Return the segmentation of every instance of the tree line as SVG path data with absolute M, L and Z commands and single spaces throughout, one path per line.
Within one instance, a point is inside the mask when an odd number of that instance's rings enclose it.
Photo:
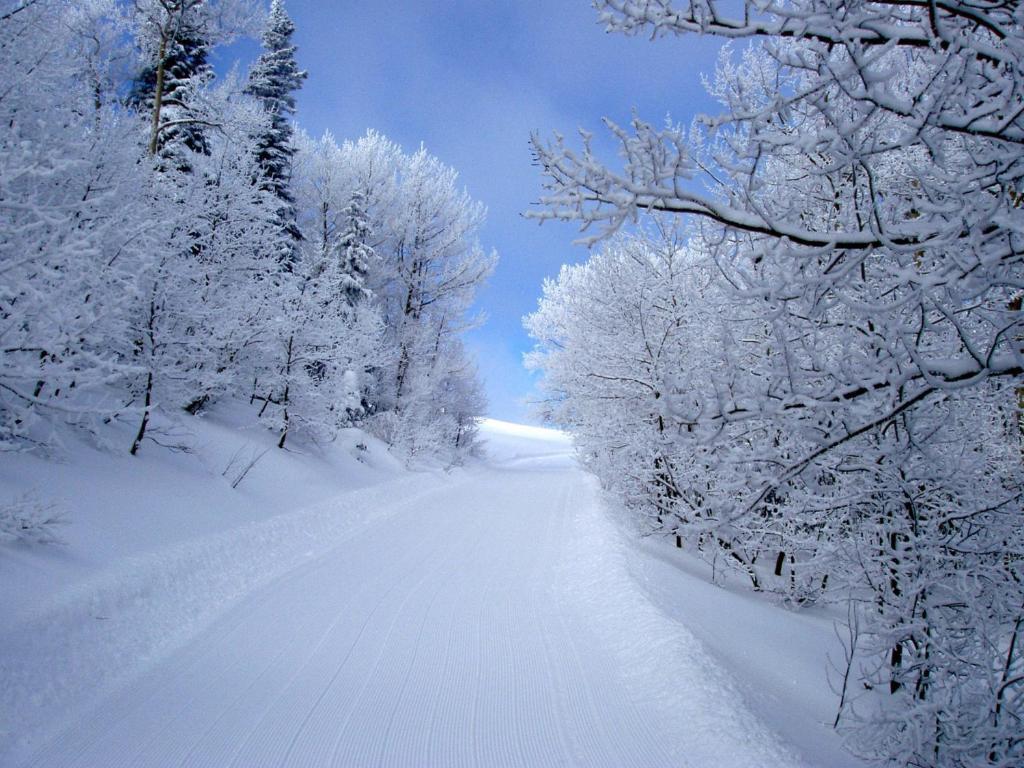
M 530 362 L 544 373 L 547 416 L 572 428 L 584 460 L 633 511 L 647 532 L 661 534 L 794 607 L 836 602 L 843 617 L 844 659 L 833 659 L 838 726 L 854 751 L 881 764 L 905 766 L 1011 766 L 1024 764 L 1024 399 L 1024 57 L 1024 29 L 1017 5 L 974 1 L 900 2 L 598 0 L 602 20 L 611 31 L 669 39 L 704 33 L 747 44 L 726 46 L 707 87 L 722 109 L 689 125 L 608 124 L 622 162 L 604 162 L 587 133 L 580 141 L 534 139 L 535 154 L 547 180 L 540 218 L 579 220 L 599 249 L 585 265 L 564 268 L 525 323 L 538 343 Z
M 458 186 L 457 174 L 423 149 L 410 154 L 377 132 L 352 141 L 310 137 L 295 125 L 295 97 L 307 75 L 297 65 L 293 23 L 280 0 L 273 0 L 268 14 L 257 0 L 82 0 L 5 0 L 0 7 L 0 311 L 0 450 L 49 449 L 65 424 L 93 432 L 112 422 L 131 425 L 133 455 L 151 441 L 153 414 L 200 414 L 224 399 L 246 400 L 283 448 L 292 435 L 323 443 L 347 426 L 362 425 L 408 456 L 432 456 L 453 463 L 473 447 L 476 419 L 484 405 L 477 373 L 459 338 L 475 321 L 468 313 L 475 293 L 497 261 L 480 247 L 477 236 L 486 212 Z M 215 78 L 210 53 L 241 36 L 260 37 L 263 49 L 248 71 Z

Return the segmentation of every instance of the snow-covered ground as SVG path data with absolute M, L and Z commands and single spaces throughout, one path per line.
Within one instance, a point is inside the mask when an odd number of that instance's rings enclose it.
M 489 456 L 477 465 L 447 473 L 404 473 L 361 432 L 321 456 L 269 453 L 235 492 L 219 470 L 241 446 L 260 443 L 227 424 L 203 423 L 189 455 L 153 454 L 141 462 L 78 449 L 64 466 L 6 457 L 0 480 L 16 488 L 48 482 L 66 496 L 75 515 L 61 550 L 3 547 L 0 557 L 0 765 L 106 768 L 121 766 L 687 766 L 852 766 L 827 726 L 835 712 L 825 679 L 825 654 L 839 652 L 828 617 L 792 614 L 743 593 L 709 585 L 676 551 L 654 542 L 637 543 L 614 521 L 594 480 L 576 467 L 566 435 L 489 420 L 484 426 Z

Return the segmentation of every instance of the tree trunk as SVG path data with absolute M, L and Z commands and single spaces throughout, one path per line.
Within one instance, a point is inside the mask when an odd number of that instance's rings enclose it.
M 158 55 L 154 101 L 152 116 L 150 141 L 148 149 L 150 156 L 155 156 L 158 148 L 158 143 L 165 75 L 165 62 L 167 46 L 167 36 L 165 32 L 161 37 Z
M 146 333 L 148 337 L 151 362 L 147 376 L 146 386 L 144 396 L 144 411 L 138 432 L 130 450 L 132 456 L 136 455 L 147 430 L 151 410 L 154 379 L 153 368 L 155 362 L 156 336 L 155 332 L 157 307 L 155 297 L 151 297 Z M 145 338 L 139 345 L 144 350 Z M 157 290 L 154 285 L 153 291 Z
M 284 426 L 277 445 L 278 449 L 284 449 L 289 427 L 289 418 L 287 406 L 284 407 L 283 414 Z M 284 394 L 287 399 L 288 391 L 287 386 Z
M 152 399 L 153 375 L 151 370 L 147 375 L 147 381 L 144 399 L 144 410 L 142 419 L 136 436 L 130 450 L 130 455 L 135 456 L 145 435 L 148 424 Z
M 751 580 L 753 590 L 757 592 L 763 591 L 756 573 L 750 562 L 734 549 L 731 543 L 721 538 L 716 536 L 719 547 L 726 552 L 728 556 L 738 562 Z
M 900 668 L 902 664 L 903 652 L 903 648 L 902 643 L 897 642 L 892 649 L 890 656 L 890 693 L 895 694 L 903 686 L 896 678 L 897 672 Z
M 781 576 L 784 563 L 785 559 L 785 551 L 779 551 L 776 559 L 774 571 L 774 576 Z
M 283 449 L 287 438 L 289 427 L 289 418 L 288 407 L 290 388 L 288 381 L 291 373 L 293 360 L 293 355 L 294 335 L 289 337 L 287 345 L 287 351 L 285 369 L 286 382 L 282 397 L 280 402 L 283 408 L 283 429 L 277 447 Z

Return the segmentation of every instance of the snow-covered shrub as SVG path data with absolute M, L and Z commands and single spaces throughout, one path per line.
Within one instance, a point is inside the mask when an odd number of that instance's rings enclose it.
M 56 502 L 42 500 L 33 493 L 29 492 L 12 499 L 0 501 L 0 542 L 23 542 L 31 544 L 64 544 L 63 539 L 57 534 L 56 529 L 68 523 L 65 510 Z

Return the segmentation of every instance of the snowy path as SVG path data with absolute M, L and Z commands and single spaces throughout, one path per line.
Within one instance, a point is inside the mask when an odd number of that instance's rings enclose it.
M 715 665 L 692 636 L 645 601 L 618 557 L 613 533 L 602 520 L 593 483 L 552 445 L 531 453 L 528 441 L 497 451 L 493 466 L 471 470 L 403 505 L 393 514 L 245 597 L 181 649 L 97 707 L 34 755 L 25 765 L 82 768 L 205 766 L 211 768 L 366 766 L 737 766 L 777 767 L 802 764 L 744 708 L 728 676 Z

